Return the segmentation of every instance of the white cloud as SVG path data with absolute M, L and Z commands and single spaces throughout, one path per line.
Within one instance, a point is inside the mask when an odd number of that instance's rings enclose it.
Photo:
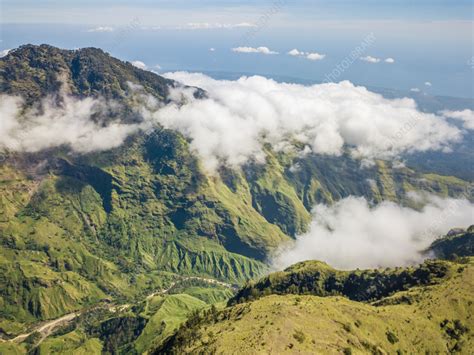
M 273 54 L 278 54 L 278 52 L 270 50 L 268 47 L 256 47 L 258 48 L 250 47 L 235 47 L 237 48 L 232 48 L 233 53 L 234 52 L 241 53 L 256 53 L 268 55 Z
M 309 60 L 315 61 L 324 59 L 327 56 L 324 54 L 320 54 L 316 52 L 308 52 L 300 51 L 297 49 L 292 49 L 291 51 L 287 52 L 288 55 L 293 56 L 304 57 Z
M 13 50 L 11 49 L 3 49 L 5 50 L 1 50 L 0 53 L 0 58 L 4 57 L 11 51 Z
M 381 59 L 370 56 L 367 56 L 365 57 L 360 57 L 360 60 L 365 61 L 371 63 L 379 63 Z
M 326 55 L 324 54 L 320 54 L 315 52 L 313 53 L 308 53 L 306 56 L 307 59 L 314 61 L 320 60 L 324 59 Z
M 301 52 L 297 49 L 293 49 L 287 53 L 288 55 L 295 56 L 301 56 L 305 54 L 304 52 Z
M 472 224 L 472 217 L 474 213 L 474 204 L 462 199 L 442 199 L 438 197 L 431 196 L 425 199 L 426 204 L 424 208 L 419 211 L 386 201 L 372 208 L 364 198 L 349 197 L 337 202 L 333 206 L 319 205 L 314 208 L 314 219 L 311 224 L 309 232 L 298 237 L 293 245 L 288 248 L 280 250 L 272 262 L 276 268 L 281 269 L 297 262 L 312 259 L 325 261 L 334 267 L 344 269 L 387 267 L 400 266 L 421 262 L 424 257 L 421 252 L 427 248 L 432 242 L 437 237 L 446 233 L 453 227 L 466 227 Z
M 452 111 L 444 110 L 446 111 L 441 111 L 441 113 L 444 117 L 448 117 L 454 119 L 459 120 L 463 122 L 463 127 L 470 130 L 474 130 L 474 112 L 473 110 L 465 109 L 466 110 L 458 111 Z
M 87 98 L 79 100 L 67 96 L 63 96 L 63 103 L 61 107 L 56 106 L 54 99 L 49 98 L 42 101 L 42 110 L 30 109 L 22 114 L 23 100 L 17 97 L 0 95 L 0 110 L 2 121 L 0 128 L 0 150 L 35 152 L 48 148 L 66 145 L 78 152 L 88 152 L 109 149 L 121 145 L 126 137 L 141 128 L 137 125 L 130 125 L 113 122 L 107 125 L 103 125 L 92 120 L 92 116 L 99 113 L 107 114 L 114 106 L 102 100 Z
M 114 28 L 113 27 L 105 26 L 101 26 L 93 28 L 87 30 L 87 32 L 92 32 L 90 33 L 99 32 L 113 32 L 114 30 Z
M 419 93 L 420 91 L 420 89 L 418 88 L 411 88 L 410 91 L 413 92 Z
M 391 64 L 395 63 L 395 60 L 392 58 L 387 58 L 386 57 L 385 62 Z
M 131 64 L 136 67 L 143 70 L 146 70 L 147 68 L 146 64 L 144 62 L 140 61 L 136 60 L 138 61 L 132 61 Z
M 215 50 L 216 49 L 212 47 L 208 49 L 210 50 L 208 51 L 214 52 Z
M 158 64 L 157 63 L 154 67 L 155 69 L 160 70 L 163 68 Z M 146 69 L 146 66 L 145 67 Z
M 432 83 L 428 81 L 423 84 L 426 86 L 427 86 L 431 87 L 432 85 Z
M 276 146 L 291 146 L 290 142 L 295 139 L 303 143 L 304 149 L 321 154 L 340 155 L 347 145 L 354 157 L 373 159 L 397 157 L 406 152 L 440 150 L 462 139 L 462 131 L 439 116 L 418 111 L 414 100 L 408 98 L 391 100 L 345 81 L 337 84 L 332 83 L 309 86 L 281 83 L 258 76 L 243 77 L 235 81 L 215 80 L 202 74 L 178 72 L 165 74 L 169 78 L 177 80 L 191 86 L 201 87 L 207 91 L 209 98 L 198 101 L 188 94 L 187 105 L 169 105 L 152 114 L 153 118 L 168 128 L 178 130 L 191 139 L 191 147 L 201 156 L 207 169 L 213 171 L 223 162 L 232 166 L 238 166 L 252 160 L 262 161 L 263 157 L 262 143 L 267 142 Z

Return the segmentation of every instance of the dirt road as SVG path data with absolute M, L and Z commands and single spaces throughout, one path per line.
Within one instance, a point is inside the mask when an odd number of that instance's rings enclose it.
M 48 321 L 40 324 L 28 333 L 21 334 L 7 341 L 18 343 L 23 342 L 27 337 L 36 332 L 38 332 L 41 336 L 36 345 L 38 345 L 58 328 L 73 320 L 80 315 L 83 311 L 75 311 L 77 312 L 70 313 L 53 320 Z M 157 295 L 166 294 L 174 287 L 178 284 L 190 280 L 198 280 L 212 284 L 219 285 L 233 289 L 235 289 L 234 285 L 229 284 L 213 279 L 194 276 L 184 277 L 181 279 L 172 283 L 167 289 L 156 291 L 148 295 L 145 299 L 148 300 Z M 130 304 L 116 305 L 103 306 L 114 312 L 122 310 L 130 307 Z
M 36 332 L 40 333 L 43 339 L 50 335 L 55 329 L 67 323 L 75 318 L 79 316 L 80 312 L 74 312 L 65 315 L 61 317 L 47 322 L 40 325 L 29 333 L 22 334 L 10 340 L 12 342 L 20 343 L 32 334 Z

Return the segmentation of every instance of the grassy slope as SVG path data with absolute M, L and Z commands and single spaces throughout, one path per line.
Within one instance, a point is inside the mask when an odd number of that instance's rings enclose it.
M 102 344 L 100 340 L 96 338 L 89 338 L 83 333 L 79 331 L 75 331 L 64 335 L 52 338 L 49 338 L 38 347 L 36 351 L 40 354 L 66 354 L 83 355 L 102 354 Z
M 196 287 L 187 287 L 180 291 L 185 292 L 169 295 L 157 295 L 137 304 L 132 308 L 124 309 L 118 313 L 107 313 L 93 321 L 78 321 L 73 330 L 63 335 L 54 335 L 46 339 L 36 350 L 40 354 L 60 353 L 89 351 L 94 354 L 106 348 L 117 353 L 146 353 L 160 345 L 162 341 L 172 335 L 176 330 L 189 316 L 192 312 L 199 311 L 209 308 L 211 304 L 227 299 L 230 295 L 227 289 Z M 136 331 L 132 323 L 119 322 L 120 319 L 134 319 L 138 317 L 146 320 L 144 327 Z M 127 338 L 123 343 L 119 337 Z M 18 348 L 20 354 L 25 352 Z
M 260 259 L 290 238 L 282 232 L 303 230 L 309 213 L 303 208 L 310 190 L 301 194 L 297 177 L 288 173 L 288 162 L 270 157 L 270 164 L 252 175 L 235 173 L 233 183 L 224 178 L 203 176 L 196 173 L 186 141 L 173 133 L 165 131 L 144 144 L 138 139 L 114 151 L 80 158 L 67 164 L 67 169 L 51 169 L 45 174 L 32 174 L 8 164 L 1 166 L 0 229 L 1 233 L 0 264 L 4 284 L 10 286 L 1 290 L 0 301 L 4 305 L 0 326 L 5 333 L 19 333 L 25 325 L 38 319 L 49 319 L 97 302 L 106 297 L 125 299 L 136 298 L 167 284 L 163 272 L 202 275 L 237 283 L 257 277 L 266 271 L 265 265 L 253 258 Z M 391 178 L 398 190 L 433 189 L 444 194 L 456 195 L 467 184 L 462 181 L 432 176 L 422 181 L 423 185 L 413 186 L 420 177 L 408 171 L 402 179 L 397 172 L 384 167 L 383 180 Z M 371 198 L 388 198 L 390 189 L 381 189 L 376 195 L 344 180 L 346 175 L 338 173 L 345 185 L 335 186 L 326 178 L 319 180 L 314 202 L 325 201 L 317 196 L 329 196 L 333 201 L 348 194 L 361 194 Z M 324 172 L 330 177 L 342 168 L 311 159 L 314 169 L 328 168 Z M 262 200 L 275 208 L 269 212 L 261 209 Z M 346 165 L 348 181 L 353 173 Z M 366 173 L 378 176 L 377 169 Z M 399 192 L 399 200 L 403 200 L 403 194 Z
M 46 175 L 37 181 L 8 166 L 2 166 L 1 205 L 2 211 L 0 225 L 3 246 L 0 250 L 1 277 L 7 287 L 1 289 L 0 300 L 3 304 L 1 325 L 4 332 L 16 333 L 22 330 L 22 326 L 16 323 L 27 323 L 39 319 L 50 319 L 106 297 L 130 298 L 139 296 L 163 286 L 168 280 L 154 270 L 158 270 L 209 276 L 232 282 L 241 282 L 250 277 L 261 275 L 266 269 L 265 264 L 228 251 L 214 240 L 198 235 L 193 226 L 186 229 L 193 235 L 185 234 L 163 216 L 163 203 L 147 185 L 154 176 L 149 165 L 142 160 L 125 172 L 120 164 L 104 167 L 105 171 L 109 171 L 118 187 L 111 195 L 112 212 L 106 214 L 103 198 L 104 192 L 75 177 L 68 176 Z M 248 235 L 262 235 L 251 231 L 263 224 L 262 231 L 269 237 L 267 222 L 256 212 L 250 209 L 248 221 L 254 224 L 245 228 Z M 198 213 L 204 214 L 204 218 L 197 220 L 197 229 L 202 227 L 206 213 L 214 213 L 211 209 L 203 207 Z M 137 152 L 131 148 L 129 156 L 125 155 L 124 159 L 135 159 Z M 240 205 L 228 198 L 228 206 Z M 221 183 L 221 190 L 227 188 Z M 25 289 L 26 282 L 31 286 Z
M 186 294 L 176 294 L 162 298 L 156 297 L 150 301 L 148 307 L 157 309 L 150 318 L 145 328 L 135 342 L 135 348 L 139 354 L 151 348 L 155 348 L 159 344 L 165 339 L 174 333 L 179 326 L 184 322 L 192 311 L 204 309 L 208 306 L 205 302 Z
M 423 174 L 409 168 L 394 168 L 391 162 L 378 161 L 372 166 L 361 168 L 359 161 L 351 159 L 346 154 L 340 157 L 310 156 L 293 159 L 293 170 L 286 166 L 285 173 L 286 177 L 296 190 L 298 195 L 305 206 L 309 209 L 317 203 L 330 203 L 351 195 L 365 197 L 369 200 L 377 203 L 384 200 L 388 200 L 411 206 L 419 207 L 407 197 L 409 192 L 426 192 L 445 197 L 452 196 L 462 196 L 471 200 L 474 199 L 469 182 L 453 177 L 430 174 Z
M 238 304 L 191 327 L 187 332 L 182 330 L 167 347 L 173 353 L 200 353 L 222 352 L 229 353 L 292 353 L 296 352 L 339 353 L 346 351 L 346 353 L 394 353 L 398 351 L 405 353 L 436 352 L 445 353 L 451 350 L 456 350 L 467 354 L 474 344 L 472 333 L 474 326 L 474 306 L 472 300 L 474 292 L 474 259 L 470 258 L 467 264 L 448 263 L 453 273 L 439 284 L 415 287 L 407 291 L 402 291 L 373 304 L 353 301 L 339 296 L 321 297 L 309 295 L 270 295 L 249 303 Z
M 95 311 L 91 310 L 89 315 L 82 316 L 75 320 L 72 325 L 48 337 L 38 346 L 31 345 L 27 342 L 22 344 L 0 343 L 0 353 L 13 354 L 24 354 L 30 351 L 34 350 L 36 354 L 63 354 L 67 353 L 80 354 L 100 354 L 104 351 L 116 353 L 137 354 L 146 353 L 160 345 L 162 341 L 172 335 L 181 324 L 188 318 L 191 313 L 209 308 L 213 304 L 221 302 L 231 296 L 230 290 L 219 287 L 203 287 L 191 286 L 180 289 L 180 293 L 169 295 L 157 295 L 137 304 L 114 311 Z

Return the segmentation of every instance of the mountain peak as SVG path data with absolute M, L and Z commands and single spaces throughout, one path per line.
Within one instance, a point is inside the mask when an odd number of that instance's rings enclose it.
M 6 94 L 23 96 L 28 103 L 32 103 L 46 96 L 57 92 L 62 85 L 67 83 L 73 96 L 83 97 L 90 96 L 96 97 L 101 96 L 107 99 L 119 99 L 125 97 L 130 83 L 142 86 L 145 91 L 160 100 L 166 100 L 169 93 L 169 88 L 178 85 L 173 81 L 162 77 L 154 73 L 137 68 L 130 63 L 117 59 L 100 49 L 91 47 L 74 50 L 61 49 L 47 44 L 36 45 L 28 44 L 11 51 L 5 58 L 0 58 L 0 91 Z

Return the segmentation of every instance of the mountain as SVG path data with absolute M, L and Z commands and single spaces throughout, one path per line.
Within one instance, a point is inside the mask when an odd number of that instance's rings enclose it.
M 18 339 L 0 345 L 0 349 L 20 342 L 20 353 L 35 348 L 42 354 L 60 348 L 64 351 L 79 348 L 90 353 L 102 348 L 130 352 L 158 347 L 193 310 L 202 310 L 229 299 L 235 287 L 269 272 L 268 260 L 276 249 L 308 230 L 313 206 L 319 203 L 332 203 L 350 195 L 366 197 L 372 203 L 388 200 L 414 207 L 420 207 L 410 197 L 411 192 L 427 192 L 442 196 L 474 198 L 469 192 L 470 181 L 396 166 L 391 162 L 379 160 L 372 166 L 361 169 L 361 162 L 345 154 L 339 158 L 312 154 L 300 157 L 296 153 L 276 151 L 270 146 L 265 146 L 266 164 L 249 163 L 240 169 L 221 168 L 216 174 L 205 174 L 200 160 L 190 148 L 190 141 L 180 133 L 158 126 L 151 132 L 134 131 L 119 145 L 108 149 L 77 152 L 69 144 L 32 151 L 5 150 L 0 161 L 0 332 L 3 339 Z M 0 95 L 23 97 L 21 113 L 44 111 L 43 101 L 60 108 L 70 96 L 76 100 L 94 99 L 112 103 L 112 109 L 98 112 L 90 118 L 100 128 L 115 124 L 134 125 L 144 122 L 139 107 L 151 100 L 154 105 L 165 105 L 173 99 L 172 90 L 180 84 L 116 59 L 98 49 L 63 50 L 47 45 L 24 45 L 0 59 Z M 38 326 L 39 322 L 56 322 L 63 327 L 54 334 Z M 318 265 L 336 276 L 335 282 L 345 282 L 352 277 Z M 206 92 L 195 87 L 193 96 L 204 99 Z M 415 286 L 420 283 L 415 271 L 408 277 Z M 387 275 L 388 281 L 400 277 L 398 271 Z M 369 282 L 386 282 L 386 277 L 376 278 Z M 179 288 L 179 292 L 170 296 L 167 291 Z M 340 292 L 337 287 L 323 292 Z M 28 121 L 31 117 L 25 114 L 21 119 Z
M 438 279 L 446 277 L 450 271 L 447 264 L 441 260 L 429 260 L 420 266 L 406 269 L 401 268 L 378 270 L 339 271 L 334 269 L 325 263 L 317 261 L 307 261 L 296 264 L 280 272 L 273 273 L 240 289 L 229 301 L 229 305 L 255 300 L 270 294 L 308 294 L 320 296 L 340 295 L 352 300 L 365 302 L 379 300 L 397 292 L 413 287 L 433 284 Z M 474 256 L 474 226 L 470 226 L 467 230 L 459 228 L 451 230 L 448 234 L 434 241 L 426 252 L 437 259 L 451 259 Z
M 219 353 L 231 348 L 234 353 L 341 353 L 345 354 L 364 353 L 454 353 L 469 354 L 474 344 L 472 333 L 474 325 L 472 296 L 474 292 L 474 259 L 471 255 L 455 261 L 432 260 L 414 268 L 377 270 L 338 271 L 324 263 L 313 261 L 299 263 L 282 272 L 272 274 L 240 290 L 226 309 L 196 314 L 180 327 L 179 331 L 156 349 L 155 354 L 208 353 Z
M 340 295 L 356 301 L 369 301 L 378 300 L 399 291 L 415 286 L 432 284 L 434 280 L 446 276 L 449 270 L 444 262 L 436 260 L 437 261 L 428 261 L 418 267 L 411 269 L 344 271 L 335 270 L 326 264 L 318 261 L 309 261 L 296 264 L 281 272 L 273 273 L 253 284 L 248 285 L 239 290 L 235 296 L 229 301 L 230 305 L 257 299 L 269 294 L 308 294 L 320 296 Z
M 20 95 L 26 98 L 28 102 L 37 101 L 49 94 L 58 92 L 65 81 L 67 82 L 72 95 L 85 97 L 89 96 L 102 97 L 109 99 L 123 99 L 127 97 L 128 82 L 140 83 L 148 93 L 164 101 L 168 98 L 169 88 L 175 86 L 174 82 L 135 67 L 130 63 L 125 63 L 96 48 L 86 48 L 78 50 L 64 50 L 48 45 L 24 45 L 10 52 L 0 63 L 0 69 L 2 73 L 0 80 L 0 90 L 3 94 Z

